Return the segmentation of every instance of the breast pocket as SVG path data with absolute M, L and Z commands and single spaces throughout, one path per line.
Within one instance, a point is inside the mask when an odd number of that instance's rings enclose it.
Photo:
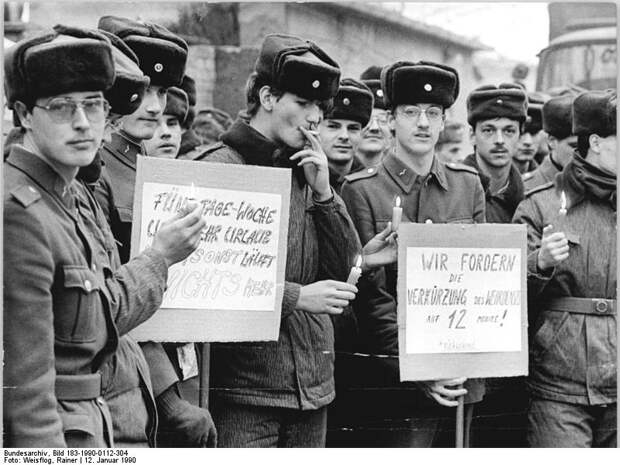
M 63 267 L 63 279 L 62 288 L 57 291 L 54 320 L 55 332 L 55 338 L 63 341 L 84 343 L 96 341 L 96 332 L 101 306 L 101 298 L 99 294 L 99 285 L 95 275 L 87 266 L 67 265 Z

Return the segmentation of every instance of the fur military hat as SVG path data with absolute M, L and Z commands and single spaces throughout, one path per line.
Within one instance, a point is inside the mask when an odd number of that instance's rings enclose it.
M 572 108 L 573 128 L 573 134 L 578 135 L 587 135 L 596 134 L 602 137 L 605 137 L 616 134 L 616 107 L 617 95 L 615 90 L 609 89 L 603 91 L 587 91 L 577 96 L 574 100 Z
M 68 92 L 87 91 L 104 91 L 111 87 L 114 81 L 114 63 L 110 41 L 102 34 L 93 30 L 58 25 L 51 30 L 21 41 L 14 45 L 5 52 L 4 65 L 5 72 L 4 79 L 5 91 L 8 107 L 13 108 L 14 103 L 18 100 L 31 105 L 37 98 L 53 96 Z
M 338 64 L 313 42 L 293 36 L 282 34 L 270 34 L 265 37 L 255 65 L 255 72 L 282 91 L 287 91 L 306 99 L 322 101 L 331 99 L 337 94 L 340 77 L 340 70 Z
M 188 98 L 189 106 L 192 107 L 196 105 L 196 87 L 195 80 L 188 75 L 184 75 L 181 83 L 180 88 L 186 93 Z
M 104 93 L 105 98 L 110 104 L 112 112 L 121 115 L 133 114 L 139 107 L 151 80 L 140 70 L 138 58 L 133 51 L 119 38 L 110 32 L 99 30 L 111 41 L 115 71 L 115 78 L 113 86 Z
M 130 19 L 112 16 L 104 16 L 99 19 L 98 28 L 115 34 L 127 44 L 138 57 L 141 70 L 151 79 L 151 84 L 165 87 L 180 86 L 183 77 L 187 60 L 188 46 L 184 40 L 164 27 L 154 23 L 135 21 Z
M 477 88 L 469 94 L 467 101 L 468 123 L 473 127 L 477 121 L 504 117 L 524 123 L 527 117 L 527 96 L 522 87 L 516 84 L 503 83 L 498 86 L 490 85 L 485 85 Z
M 572 135 L 572 104 L 574 100 L 574 95 L 564 95 L 562 96 L 554 97 L 543 104 L 542 111 L 542 121 L 543 129 L 549 134 L 561 140 L 566 138 Z
M 372 93 L 368 87 L 362 83 L 356 80 L 348 78 L 341 81 L 339 89 L 334 99 L 333 107 L 330 112 L 325 115 L 325 118 L 353 120 L 360 123 L 364 127 L 368 124 L 373 108 L 373 97 Z
M 189 106 L 188 97 L 185 91 L 177 87 L 169 87 L 167 93 L 166 107 L 163 114 L 176 116 L 181 124 L 186 118 Z
M 383 95 L 383 91 L 381 87 L 381 81 L 380 77 L 382 68 L 378 66 L 370 66 L 361 74 L 360 78 L 361 82 L 365 84 L 369 88 L 373 94 L 374 98 L 374 108 L 383 109 L 383 110 L 387 109 L 384 100 Z
M 550 98 L 547 95 L 539 92 L 531 92 L 527 94 L 528 101 L 527 116 L 524 128 L 524 132 L 527 132 L 534 135 L 543 129 L 542 118 L 542 110 L 543 104 Z
M 458 96 L 460 86 L 458 74 L 455 69 L 445 65 L 431 62 L 423 61 L 415 63 L 407 61 L 400 61 L 383 68 L 381 75 L 381 83 L 387 108 L 393 108 L 401 104 L 407 104 L 428 103 L 440 105 L 445 108 L 452 106 Z

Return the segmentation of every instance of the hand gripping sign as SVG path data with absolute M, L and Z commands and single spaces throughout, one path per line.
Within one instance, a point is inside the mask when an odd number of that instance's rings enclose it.
M 474 378 L 514 376 L 527 374 L 526 252 L 526 229 L 521 225 L 474 224 L 470 225 L 428 224 L 402 224 L 399 229 L 398 298 L 399 348 L 401 380 L 425 380 L 462 377 Z
M 150 340 L 162 342 L 200 342 L 276 340 L 278 336 L 284 283 L 291 176 L 287 169 L 138 157 L 132 236 L 132 254 L 138 253 L 151 244 L 160 224 L 174 215 L 191 198 L 198 202 L 207 223 L 198 248 L 185 260 L 170 267 L 167 285 L 161 308 L 148 320 L 133 331 L 132 336 L 138 340 Z

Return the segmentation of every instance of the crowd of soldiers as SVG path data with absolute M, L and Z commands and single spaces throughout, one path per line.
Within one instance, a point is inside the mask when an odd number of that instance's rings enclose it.
M 458 71 L 441 63 L 404 61 L 369 68 L 358 79 L 342 78 L 339 65 L 316 43 L 286 34 L 266 35 L 246 87 L 247 107 L 234 120 L 216 108 L 197 111 L 195 81 L 185 74 L 188 43 L 158 24 L 105 15 L 94 30 L 64 25 L 21 41 L 6 51 L 4 81 L 7 103 L 14 113 L 15 127 L 5 142 L 4 189 L 4 447 L 437 447 L 454 445 L 454 408 L 464 395 L 466 444 L 475 447 L 615 447 L 616 439 L 616 91 L 562 91 L 552 96 L 528 93 L 518 84 L 483 85 L 467 95 L 467 124 L 445 120 L 460 91 Z M 195 251 L 206 223 L 196 202 L 189 202 L 157 231 L 152 246 L 138 254 L 130 255 L 137 158 L 143 156 L 285 168 L 292 171 L 285 279 L 278 341 L 211 344 L 209 409 L 197 405 L 196 371 L 187 369 L 187 360 L 201 357 L 193 344 L 137 343 L 127 334 L 160 308 L 170 267 Z M 400 383 L 396 313 L 398 231 L 391 223 L 395 197 L 402 199 L 403 223 L 518 223 L 527 225 L 528 256 L 529 376 L 494 379 L 448 379 Z M 355 255 L 363 255 L 362 274 L 357 286 L 345 282 Z M 474 150 L 470 155 L 461 150 L 467 131 Z

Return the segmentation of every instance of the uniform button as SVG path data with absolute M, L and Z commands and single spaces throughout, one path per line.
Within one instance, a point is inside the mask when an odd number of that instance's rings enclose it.
M 369 173 L 373 173 L 374 171 L 374 169 L 372 168 L 368 168 L 367 171 Z
M 95 273 L 97 270 L 96 264 L 93 263 L 91 267 L 91 268 Z
M 84 286 L 87 292 L 90 292 L 92 289 L 92 284 L 89 279 L 84 281 Z
M 105 403 L 104 399 L 102 399 L 104 398 L 100 396 L 96 398 L 96 402 L 101 406 L 103 406 Z
M 430 218 L 428 219 L 426 219 L 425 223 L 428 224 L 432 224 L 433 222 Z

